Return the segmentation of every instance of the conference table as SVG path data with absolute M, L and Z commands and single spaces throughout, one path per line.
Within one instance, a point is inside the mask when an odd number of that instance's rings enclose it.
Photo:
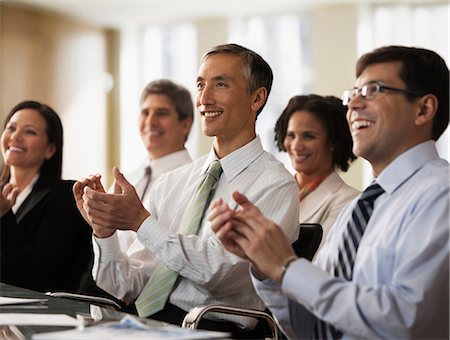
M 0 283 L 0 296 L 4 297 L 30 299 L 41 299 L 46 301 L 42 303 L 6 305 L 0 305 L 0 313 L 16 314 L 28 313 L 47 314 L 63 316 L 66 315 L 77 319 L 79 329 L 83 325 L 89 326 L 93 323 L 96 324 L 113 321 L 120 322 L 128 314 L 109 308 L 102 307 L 82 301 L 66 298 L 49 296 L 45 294 L 38 292 L 14 286 L 8 284 Z M 5 321 L 0 326 L 0 340 L 6 339 L 11 340 L 31 339 L 41 333 L 45 333 L 76 329 L 76 326 L 34 325 L 4 325 Z M 166 339 L 173 338 L 196 338 L 200 339 L 219 338 L 223 339 L 228 337 L 227 333 L 194 330 L 192 334 L 191 331 L 180 327 L 149 319 L 143 319 L 133 316 L 133 320 L 137 320 L 153 329 L 168 329 L 178 331 L 180 336 L 176 336 L 177 333 L 167 333 Z

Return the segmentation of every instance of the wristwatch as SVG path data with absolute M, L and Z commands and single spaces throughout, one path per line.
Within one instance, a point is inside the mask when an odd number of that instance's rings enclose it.
M 285 264 L 281 266 L 281 277 L 280 281 L 281 283 L 287 270 L 291 263 L 298 259 L 298 257 L 297 256 L 293 256 L 289 258 L 288 259 L 285 263 Z

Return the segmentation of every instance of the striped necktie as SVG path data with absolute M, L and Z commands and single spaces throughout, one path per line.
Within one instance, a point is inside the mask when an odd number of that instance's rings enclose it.
M 353 275 L 353 267 L 358 247 L 373 210 L 374 202 L 384 191 L 377 183 L 373 183 L 362 193 L 353 211 L 346 230 L 344 232 L 342 241 L 338 249 L 338 258 L 334 266 L 333 272 L 335 277 L 341 277 L 351 282 Z M 315 327 L 315 332 L 314 337 L 317 339 L 337 339 L 342 338 L 342 333 L 331 325 L 321 320 L 317 320 Z
M 178 277 L 178 273 L 173 271 L 164 265 L 159 263 L 143 290 L 135 302 L 136 308 L 140 317 L 148 317 L 163 309 Z M 220 177 L 222 170 L 220 162 L 216 160 L 211 163 L 208 168 L 203 179 L 190 202 L 182 219 L 181 227 L 178 233 L 186 235 L 196 234 L 203 218 L 205 211 L 208 206 Z

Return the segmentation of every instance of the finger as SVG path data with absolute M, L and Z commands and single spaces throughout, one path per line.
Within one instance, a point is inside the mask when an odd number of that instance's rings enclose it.
M 230 210 L 226 210 L 221 214 L 216 216 L 211 222 L 211 228 L 214 232 L 218 232 L 227 222 L 229 222 L 232 217 L 233 212 Z
M 6 197 L 7 197 L 14 187 L 11 183 L 6 183 L 8 184 L 5 184 L 2 190 L 2 194 Z
M 236 202 L 237 203 L 242 206 L 243 205 L 248 204 L 246 203 L 251 203 L 247 198 L 246 196 L 237 191 L 234 191 L 232 194 L 233 198 Z
M 9 200 L 11 205 L 14 205 L 17 197 L 19 193 L 19 189 L 16 187 L 14 188 L 13 188 L 8 197 Z
M 102 207 L 107 206 L 109 201 L 111 200 L 109 196 L 113 195 L 114 194 L 109 194 L 98 192 L 88 187 L 85 187 L 83 193 L 82 198 L 84 203 L 88 203 L 88 206 L 97 208 L 98 207 Z
M 83 208 L 88 218 L 91 225 L 104 227 L 108 227 L 112 225 L 112 221 L 114 221 L 114 218 L 112 218 L 111 213 L 105 209 L 106 205 L 90 200 L 86 200 L 83 204 Z
M 253 206 L 252 207 L 242 210 L 237 211 L 233 218 L 247 224 L 253 229 L 258 232 L 262 232 L 265 227 L 274 223 L 266 218 L 257 207 Z
M 83 200 L 90 199 L 88 200 L 96 201 L 100 202 L 104 204 L 106 203 L 110 203 L 113 199 L 114 194 L 110 194 L 90 188 L 89 186 L 85 186 L 84 189 Z
M 225 204 L 221 204 L 223 205 L 218 205 L 214 207 L 210 208 L 207 217 L 208 220 L 211 221 L 221 214 L 228 210 L 232 210 Z
M 247 258 L 247 256 L 244 251 L 235 240 L 235 237 L 238 237 L 237 233 L 233 230 L 231 222 L 227 222 L 217 234 L 216 234 L 218 238 L 221 242 L 225 249 L 234 254 L 243 258 Z
M 247 223 L 233 218 L 232 221 L 233 231 L 237 233 L 248 240 L 252 240 L 256 234 L 254 229 Z
M 88 184 L 90 180 L 86 178 L 82 178 L 82 179 L 74 183 L 72 190 L 74 195 L 76 199 L 80 199 L 83 193 L 85 187 L 89 185 Z
M 248 258 L 247 251 L 248 245 L 249 243 L 246 237 L 239 233 L 233 226 L 231 230 L 227 233 L 227 246 L 230 247 L 230 251 L 243 258 Z
M 229 221 L 222 225 L 222 229 L 221 227 L 220 230 L 215 231 L 217 237 L 222 241 L 222 239 L 225 239 L 229 237 L 228 235 L 232 230 L 232 223 Z
M 211 204 L 209 209 L 211 210 L 223 204 L 223 202 L 222 198 L 220 198 L 216 200 Z
M 101 176 L 100 174 L 96 174 L 90 178 L 94 186 L 93 188 L 100 192 L 105 192 L 105 190 L 101 182 Z
M 114 194 L 120 194 L 122 193 L 122 189 L 119 184 L 117 180 L 115 180 L 114 183 Z
M 123 189 L 130 186 L 132 185 L 127 181 L 122 172 L 120 172 L 119 168 L 116 166 L 114 166 L 113 170 L 114 176 L 118 185 Z
M 82 190 L 80 189 L 82 188 L 81 183 L 80 181 L 76 181 L 73 186 L 72 189 L 73 194 L 76 200 L 77 199 L 82 196 L 81 195 Z

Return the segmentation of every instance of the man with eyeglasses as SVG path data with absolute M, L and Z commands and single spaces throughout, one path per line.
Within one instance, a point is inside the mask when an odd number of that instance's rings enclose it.
M 449 121 L 449 71 L 442 58 L 432 51 L 412 47 L 390 46 L 377 49 L 362 56 L 356 65 L 356 87 L 344 92 L 343 103 L 348 106 L 347 118 L 352 133 L 354 154 L 368 160 L 373 167 L 374 181 L 367 189 L 341 212 L 314 264 L 297 257 L 277 225 L 269 220 L 241 194 L 234 192 L 234 198 L 242 207 L 236 213 L 220 202 L 214 204 L 209 216 L 213 228 L 226 248 L 234 253 L 252 261 L 252 278 L 259 294 L 274 314 L 281 328 L 289 338 L 341 338 L 350 339 L 373 338 L 402 339 L 406 338 L 449 339 L 449 163 L 438 156 L 435 142 L 446 129 Z

